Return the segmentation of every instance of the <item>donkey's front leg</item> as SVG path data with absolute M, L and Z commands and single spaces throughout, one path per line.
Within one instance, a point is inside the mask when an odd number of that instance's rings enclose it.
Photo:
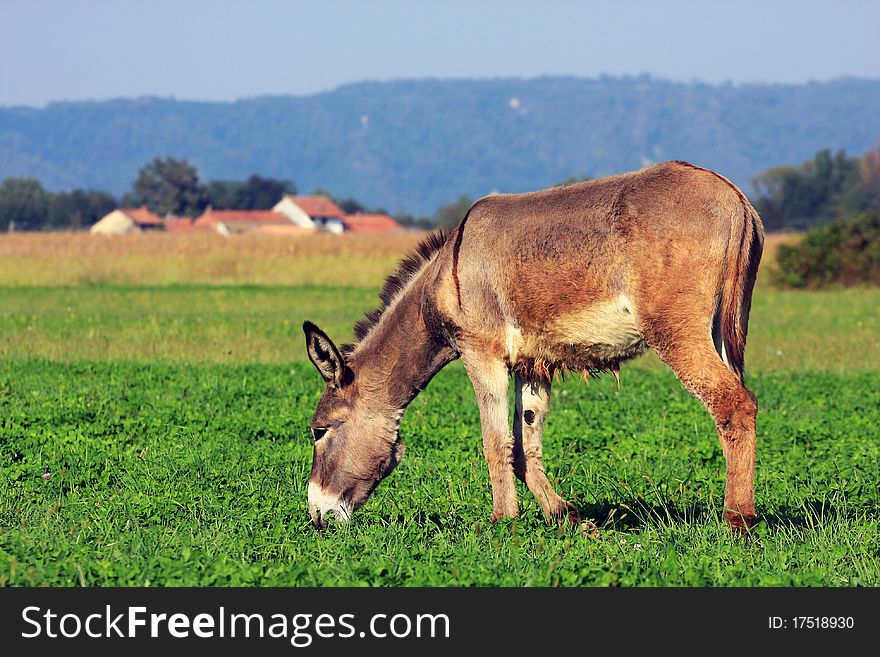
M 514 468 L 516 476 L 525 483 L 541 505 L 546 519 L 549 521 L 568 518 L 574 525 L 580 521 L 576 507 L 559 496 L 546 476 L 542 459 L 542 436 L 544 421 L 550 406 L 550 383 L 546 381 L 526 381 L 518 373 L 515 378 L 516 408 L 514 419 Z
M 513 464 L 513 439 L 510 431 L 508 401 L 509 371 L 502 360 L 479 357 L 473 354 L 462 354 L 462 361 L 474 386 L 481 417 L 484 455 L 488 465 L 493 495 L 493 508 L 492 521 L 495 522 L 506 516 L 516 517 L 518 510 Z

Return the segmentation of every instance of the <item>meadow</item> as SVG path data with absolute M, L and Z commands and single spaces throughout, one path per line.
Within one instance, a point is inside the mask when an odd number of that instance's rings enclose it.
M 381 279 L 419 238 L 408 234 L 389 240 L 322 237 L 281 240 L 150 235 L 107 239 L 81 235 L 15 235 L 0 239 L 0 584 L 34 586 L 210 585 L 803 586 L 880 586 L 880 290 L 783 291 L 768 287 L 762 270 L 754 300 L 747 353 L 747 382 L 760 399 L 756 494 L 760 521 L 750 542 L 736 540 L 720 519 L 725 465 L 710 417 L 652 354 L 624 367 L 620 391 L 609 377 L 589 383 L 574 378 L 554 386 L 544 454 L 551 480 L 599 529 L 547 526 L 529 491 L 520 486 L 521 517 L 492 525 L 488 474 L 482 458 L 478 413 L 472 389 L 459 363 L 448 366 L 410 406 L 401 425 L 407 456 L 348 526 L 332 526 L 320 535 L 308 524 L 305 489 L 312 458 L 308 422 L 323 385 L 305 355 L 300 323 L 311 318 L 339 342 L 349 339 L 353 322 L 374 306 Z M 765 263 L 770 268 L 775 241 L 769 241 Z

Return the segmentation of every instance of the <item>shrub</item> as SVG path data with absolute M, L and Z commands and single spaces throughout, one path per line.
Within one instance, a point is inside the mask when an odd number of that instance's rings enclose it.
M 777 254 L 776 269 L 773 273 L 774 281 L 780 286 L 800 288 L 817 288 L 829 285 L 853 286 L 863 284 L 880 285 L 880 212 L 876 211 L 859 215 L 850 220 L 840 219 L 833 223 L 815 228 L 807 232 L 801 242 L 793 245 L 780 245 Z

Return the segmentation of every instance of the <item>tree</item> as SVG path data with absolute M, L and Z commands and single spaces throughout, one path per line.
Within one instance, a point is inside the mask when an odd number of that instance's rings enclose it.
M 880 214 L 880 150 L 873 148 L 867 151 L 860 162 L 858 182 L 849 187 L 843 195 L 842 202 L 845 211 L 849 213 L 862 212 L 874 213 L 876 215 Z
M 46 226 L 52 228 L 61 228 L 82 229 L 94 223 L 117 207 L 117 201 L 112 195 L 102 191 L 77 189 L 70 192 L 66 192 L 50 195 L 48 207 Z
M 831 221 L 844 209 L 849 192 L 859 181 L 859 158 L 848 158 L 842 149 L 833 158 L 829 149 L 822 149 L 810 160 L 798 166 L 781 166 L 770 169 L 756 178 L 753 182 L 758 194 L 755 206 L 761 215 L 768 230 L 776 230 L 788 228 L 802 228 Z
M 366 207 L 354 198 L 349 197 L 344 199 L 334 201 L 346 214 L 353 214 L 366 212 Z
M 199 181 L 197 170 L 185 160 L 178 160 L 168 157 L 154 159 L 151 163 L 143 167 L 133 185 L 134 194 L 125 196 L 123 200 L 125 205 L 146 205 L 157 215 L 187 215 L 194 216 L 202 211 L 208 203 L 207 189 Z
M 776 266 L 771 271 L 771 275 L 777 284 L 789 287 L 814 288 L 841 284 L 846 286 L 870 284 L 875 285 L 880 284 L 880 210 L 866 213 L 857 213 L 853 219 L 840 218 L 836 221 L 810 229 L 798 243 L 780 245 L 776 257 Z
M 399 213 L 393 216 L 393 217 L 397 223 L 404 227 L 421 229 L 426 230 L 431 230 L 434 226 L 434 222 L 428 217 L 415 217 L 414 215 L 407 213 Z
M 246 209 L 242 207 L 243 202 L 242 183 L 241 181 L 212 180 L 207 183 L 207 192 L 208 202 L 212 208 L 220 210 L 235 209 Z
M 245 181 L 209 181 L 207 188 L 207 196 L 212 207 L 216 209 L 261 210 L 271 209 L 285 194 L 296 194 L 296 187 L 291 181 L 271 178 L 266 178 L 253 174 Z
M 434 222 L 437 227 L 446 229 L 454 227 L 463 219 L 473 202 L 469 197 L 462 195 L 458 199 L 439 208 L 435 214 Z
M 270 209 L 286 194 L 295 194 L 297 190 L 293 182 L 286 180 L 280 180 L 272 178 L 264 178 L 255 174 L 249 177 L 242 185 L 242 193 L 248 209 L 261 210 Z
M 34 178 L 5 178 L 0 186 L 0 230 L 40 230 L 47 219 L 49 197 L 40 182 Z

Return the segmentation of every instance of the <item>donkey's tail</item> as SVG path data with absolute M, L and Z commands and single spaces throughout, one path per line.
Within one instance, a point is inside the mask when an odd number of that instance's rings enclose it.
M 753 289 L 763 250 L 764 236 L 763 224 L 758 214 L 740 190 L 734 187 L 739 194 L 743 209 L 742 220 L 734 222 L 721 291 L 720 312 L 720 330 L 722 342 L 722 358 L 725 363 L 742 381 L 744 373 L 744 356 Z

